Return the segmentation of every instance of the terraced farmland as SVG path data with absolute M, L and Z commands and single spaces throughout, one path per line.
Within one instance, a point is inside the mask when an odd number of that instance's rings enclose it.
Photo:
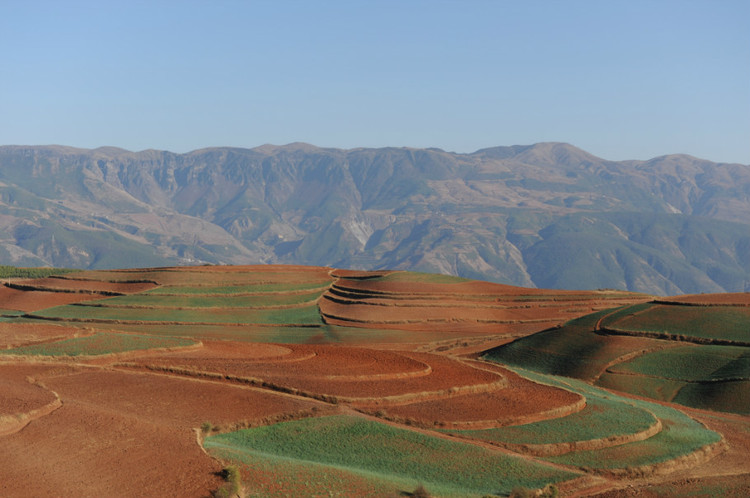
M 238 465 L 247 496 L 405 496 L 421 484 L 434 496 L 506 495 L 518 486 L 537 489 L 554 483 L 565 494 L 587 494 L 669 482 L 680 476 L 712 477 L 729 469 L 736 475 L 750 474 L 750 463 L 742 456 L 749 446 L 747 348 L 742 342 L 744 300 L 731 296 L 647 302 L 648 296 L 614 291 L 558 291 L 526 289 L 439 275 L 387 271 L 371 272 L 295 266 L 247 266 L 137 269 L 39 274 L 44 278 L 8 280 L 0 292 L 0 410 L 0 434 L 7 450 L 0 455 L 0 486 L 3 496 L 116 495 L 125 488 L 139 496 L 206 496 L 223 491 L 222 467 Z M 729 413 L 689 412 L 607 391 L 602 386 Z M 692 323 L 702 309 L 711 309 L 702 320 L 724 327 L 706 331 Z M 669 328 L 669 314 L 685 309 L 693 314 Z M 46 476 L 29 484 L 25 479 L 29 474 Z
M 508 494 L 514 487 L 523 486 L 533 488 L 576 478 L 579 474 L 481 448 L 470 444 L 448 440 L 352 416 L 335 416 L 303 420 L 244 430 L 210 437 L 204 443 L 207 448 L 220 456 L 241 462 L 267 459 L 314 463 L 356 475 L 376 475 L 382 479 L 395 481 L 392 487 L 394 491 L 408 481 L 414 489 L 420 484 L 442 496 L 474 496 L 488 494 Z M 278 490 L 278 496 L 289 496 L 290 489 Z
M 750 415 L 750 299 L 747 294 L 706 297 L 690 296 L 628 306 L 612 311 L 604 311 L 571 321 L 559 329 L 545 331 L 488 352 L 486 358 L 550 374 L 564 375 L 592 381 L 601 386 L 665 401 L 671 401 L 693 407 Z

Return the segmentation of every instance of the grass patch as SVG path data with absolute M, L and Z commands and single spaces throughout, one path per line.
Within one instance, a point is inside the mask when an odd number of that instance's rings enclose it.
M 602 326 L 615 330 L 635 332 L 644 332 L 693 338 L 714 339 L 733 341 L 750 342 L 750 308 L 731 306 L 713 306 L 707 307 L 691 306 L 665 305 L 650 303 L 646 305 L 630 306 L 626 312 L 606 318 Z
M 516 486 L 540 487 L 550 482 L 558 482 L 574 478 L 579 475 L 519 458 L 495 452 L 469 444 L 446 440 L 352 416 L 331 416 L 288 422 L 208 437 L 204 442 L 205 447 L 223 458 L 233 454 L 245 461 L 284 460 L 289 462 L 322 465 L 335 470 L 345 470 L 359 475 L 378 476 L 387 480 L 410 481 L 410 489 L 421 483 L 437 494 L 456 495 L 507 494 Z
M 697 346 L 688 345 L 651 352 L 613 366 L 608 369 L 614 373 L 636 374 L 654 376 L 686 381 L 718 380 L 723 379 L 750 379 L 750 348 L 730 346 L 702 345 Z
M 114 321 L 118 320 L 168 322 L 199 323 L 252 324 L 292 324 L 319 325 L 323 323 L 316 305 L 295 308 L 266 310 L 262 309 L 235 309 L 231 310 L 213 309 L 148 309 L 112 308 L 72 305 L 66 305 L 46 309 L 32 314 L 35 316 L 67 320 L 101 320 Z
M 650 412 L 632 405 L 622 398 L 604 394 L 597 390 L 588 390 L 580 393 L 586 396 L 587 406 L 581 411 L 564 417 L 522 425 L 483 430 L 447 431 L 489 442 L 502 442 L 516 444 L 542 444 L 583 441 L 637 433 L 648 429 L 657 421 Z
M 688 406 L 699 408 L 722 411 L 746 415 L 750 415 L 750 381 L 729 381 L 709 384 L 687 384 L 678 392 L 672 401 Z
M 176 295 L 180 296 L 199 295 L 221 295 L 271 293 L 284 293 L 308 290 L 314 290 L 326 288 L 330 285 L 331 281 L 321 281 L 297 283 L 265 283 L 210 286 L 167 285 L 143 292 L 142 294 L 157 295 Z M 211 277 L 210 273 L 206 278 Z
M 607 315 L 612 310 L 605 310 L 570 321 L 560 328 L 546 330 L 517 340 L 509 344 L 490 350 L 484 355 L 484 359 L 528 369 L 547 374 L 560 375 L 585 379 L 595 379 L 605 368 L 608 363 L 631 351 L 628 346 L 613 341 L 610 337 L 593 333 L 599 319 Z
M 79 271 L 74 269 L 54 268 L 39 267 L 37 268 L 22 268 L 5 265 L 0 265 L 0 278 L 30 278 L 28 279 L 45 278 L 55 275 L 62 275 L 68 273 Z
M 86 305 L 98 305 L 106 307 L 129 307 L 168 308 L 251 308 L 275 306 L 290 306 L 313 302 L 320 297 L 323 291 L 288 294 L 277 294 L 271 293 L 263 295 L 247 296 L 226 295 L 222 296 L 200 296 L 186 295 L 182 296 L 147 294 L 137 294 L 87 302 Z
M 595 469 L 618 469 L 657 464 L 692 453 L 706 445 L 719 442 L 720 436 L 678 410 L 653 403 L 621 397 L 590 385 L 580 380 L 547 375 L 516 368 L 512 368 L 517 373 L 532 380 L 560 387 L 571 389 L 589 398 L 596 397 L 620 401 L 651 413 L 662 422 L 662 431 L 645 440 L 602 449 L 578 451 L 544 459 L 551 462 Z
M 168 348 L 189 346 L 196 343 L 192 340 L 181 338 L 171 338 L 148 335 L 137 335 L 113 333 L 97 333 L 90 336 L 74 338 L 53 342 L 26 346 L 0 351 L 0 354 L 24 355 L 59 356 L 98 355 L 118 353 L 130 351 L 158 348 Z

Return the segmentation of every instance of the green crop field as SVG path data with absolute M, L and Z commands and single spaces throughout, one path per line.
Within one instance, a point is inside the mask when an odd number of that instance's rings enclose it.
M 483 430 L 449 431 L 461 435 L 490 442 L 500 442 L 516 444 L 545 444 L 567 442 L 587 441 L 615 436 L 628 435 L 644 431 L 656 423 L 656 418 L 648 411 L 632 405 L 623 398 L 591 390 L 580 394 L 585 394 L 587 405 L 582 411 L 563 417 L 528 424 Z
M 61 275 L 77 271 L 73 269 L 49 268 L 45 267 L 27 268 L 21 268 L 12 266 L 0 265 L 0 278 L 44 278 L 55 275 Z
M 664 401 L 672 401 L 677 394 L 686 384 L 686 382 L 678 380 L 663 378 L 621 374 L 606 372 L 597 380 L 596 385 L 606 388 Z
M 744 347 L 705 345 L 687 345 L 648 353 L 610 367 L 609 370 L 614 373 L 636 374 L 688 381 L 731 379 L 750 379 L 750 348 Z
M 713 306 L 709 307 L 693 306 L 665 305 L 651 303 L 644 307 L 640 305 L 629 308 L 630 313 L 622 313 L 608 317 L 603 322 L 604 327 L 615 330 L 675 335 L 697 338 L 712 339 L 750 343 L 750 308 L 727 306 Z
M 64 356 L 97 355 L 110 354 L 138 350 L 161 348 L 183 347 L 197 344 L 193 341 L 188 339 L 147 335 L 135 335 L 115 333 L 97 333 L 90 336 L 72 338 L 54 342 L 26 346 L 4 350 L 0 350 L 0 354 L 21 355 Z
M 240 309 L 232 310 L 210 309 L 152 309 L 110 308 L 76 305 L 66 305 L 46 309 L 33 314 L 33 316 L 66 320 L 105 320 L 114 321 L 118 320 L 137 321 L 172 322 L 192 323 L 261 324 L 273 325 L 280 324 L 298 324 L 311 325 L 322 324 L 322 320 L 316 305 L 295 308 L 266 310 L 262 309 Z
M 638 402 L 638 405 L 644 405 L 662 421 L 662 431 L 645 440 L 597 450 L 580 451 L 546 459 L 552 462 L 597 469 L 612 469 L 643 466 L 661 463 L 695 452 L 705 446 L 720 441 L 720 435 L 706 428 L 683 413 L 673 409 L 652 403 Z
M 323 291 L 283 294 L 270 293 L 248 296 L 227 295 L 223 296 L 208 296 L 186 295 L 181 296 L 150 294 L 138 294 L 123 296 L 88 302 L 87 305 L 99 305 L 107 307 L 137 307 L 160 308 L 244 308 L 299 305 L 313 302 L 320 297 Z
M 750 381 L 727 381 L 718 383 L 698 384 L 687 384 L 678 392 L 672 401 L 688 406 L 713 410 L 717 410 L 746 415 L 750 415 Z
M 645 440 L 602 449 L 577 451 L 554 457 L 544 458 L 552 462 L 595 469 L 616 469 L 661 463 L 693 452 L 706 445 L 720 441 L 720 435 L 709 430 L 680 411 L 654 403 L 626 398 L 610 393 L 579 380 L 541 374 L 517 368 L 511 368 L 517 373 L 535 381 L 570 389 L 589 398 L 596 397 L 618 401 L 651 413 L 662 422 L 662 431 Z M 634 420 L 624 416 L 616 419 L 615 424 L 625 427 Z M 638 411 L 631 411 L 628 415 L 639 417 Z M 622 429 L 615 429 L 613 433 L 620 433 Z
M 208 437 L 203 446 L 216 455 L 237 457 L 250 462 L 285 459 L 293 462 L 322 464 L 335 470 L 345 470 L 360 475 L 411 482 L 411 489 L 421 482 L 429 491 L 442 495 L 466 496 L 489 494 L 507 494 L 516 486 L 537 488 L 549 483 L 576 478 L 577 474 L 461 442 L 451 441 L 351 416 L 330 416 L 277 424 Z

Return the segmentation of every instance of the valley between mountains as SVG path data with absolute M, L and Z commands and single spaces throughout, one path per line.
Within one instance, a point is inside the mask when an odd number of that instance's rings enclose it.
M 364 271 L 321 266 L 264 265 L 246 266 L 206 266 L 87 270 L 4 268 L 0 310 L 0 489 L 3 496 L 425 496 L 608 496 L 748 496 L 750 484 L 750 294 L 738 292 L 660 297 L 627 291 L 558 290 L 511 286 L 441 274 L 386 270 Z

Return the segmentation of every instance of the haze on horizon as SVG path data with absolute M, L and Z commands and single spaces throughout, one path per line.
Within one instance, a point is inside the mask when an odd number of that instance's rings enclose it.
M 349 2 L 236 1 L 68 2 L 10 0 L 0 4 L 0 75 L 0 144 L 58 144 L 89 148 L 116 146 L 131 150 L 160 149 L 181 152 L 212 146 L 248 147 L 304 141 L 318 146 L 344 148 L 393 146 L 432 147 L 469 153 L 485 147 L 554 141 L 567 142 L 608 160 L 645 159 L 670 153 L 684 153 L 714 161 L 750 163 L 750 3 L 743 0 L 583 1 Z

